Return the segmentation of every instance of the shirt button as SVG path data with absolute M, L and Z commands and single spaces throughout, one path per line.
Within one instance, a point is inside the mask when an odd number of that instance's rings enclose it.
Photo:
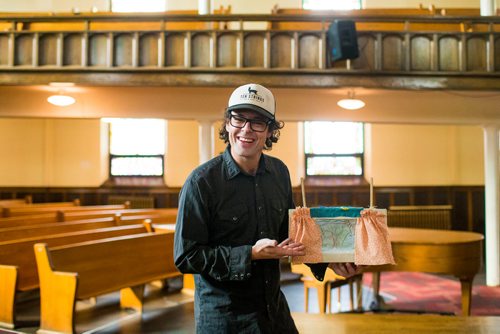
M 262 206 L 259 206 L 258 209 L 259 211 L 262 210 Z
M 258 183 L 256 183 L 255 186 L 258 187 Z
M 235 222 L 239 219 L 235 216 L 233 217 L 232 218 L 233 222 Z
M 265 280 L 265 284 L 268 285 L 269 285 L 269 280 Z
M 265 235 L 265 232 L 260 232 L 260 235 L 263 236 Z

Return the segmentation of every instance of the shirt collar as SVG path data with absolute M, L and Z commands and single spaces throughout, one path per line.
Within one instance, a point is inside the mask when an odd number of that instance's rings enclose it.
M 231 148 L 229 144 L 223 154 L 223 160 L 224 162 L 228 180 L 233 178 L 240 173 L 242 173 L 240 168 L 236 163 L 231 155 L 230 149 Z M 259 163 L 259 165 L 257 170 L 257 174 L 259 174 L 270 171 L 269 164 L 265 162 L 269 159 L 265 154 L 262 154 Z

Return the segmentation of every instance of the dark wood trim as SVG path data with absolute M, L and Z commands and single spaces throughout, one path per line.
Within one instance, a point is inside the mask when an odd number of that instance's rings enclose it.
M 374 202 L 377 207 L 384 208 L 395 205 L 453 205 L 452 229 L 474 231 L 484 234 L 485 217 L 484 186 L 408 186 L 374 187 Z M 41 202 L 70 201 L 79 198 L 82 205 L 107 205 L 109 196 L 154 197 L 155 207 L 177 207 L 180 188 L 163 186 L 149 187 L 144 186 L 126 187 L 104 187 L 0 187 L 0 199 L 23 198 L 28 195 L 32 196 L 34 203 Z M 306 201 L 308 206 L 360 206 L 367 207 L 369 203 L 369 185 L 345 185 L 323 186 L 306 184 Z M 293 191 L 294 200 L 297 205 L 302 205 L 301 187 L 295 187 Z

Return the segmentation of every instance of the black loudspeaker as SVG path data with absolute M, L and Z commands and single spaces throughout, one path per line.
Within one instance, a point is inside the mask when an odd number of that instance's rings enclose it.
M 347 59 L 354 59 L 359 57 L 359 53 L 357 39 L 357 35 L 354 21 L 348 20 L 336 20 L 332 23 L 331 23 L 327 32 L 327 37 L 328 53 L 331 61 L 335 61 Z

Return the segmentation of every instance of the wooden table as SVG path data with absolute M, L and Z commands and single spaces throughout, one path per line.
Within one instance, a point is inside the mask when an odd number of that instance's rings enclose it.
M 474 277 L 480 270 L 482 259 L 483 235 L 478 233 L 458 231 L 402 228 L 389 228 L 389 233 L 396 265 L 377 266 L 369 267 L 367 271 L 374 271 L 373 285 L 376 300 L 380 299 L 379 293 L 380 285 L 380 271 L 405 271 L 422 272 L 453 275 L 459 279 L 461 284 L 462 304 L 462 315 L 470 315 L 472 285 Z
M 367 333 L 388 334 L 401 333 L 410 334 L 433 333 L 452 333 L 456 334 L 483 333 L 498 333 L 500 328 L 500 317 L 464 317 L 433 315 L 379 314 L 322 314 L 292 313 L 295 322 L 300 333 L 328 334 L 357 333 Z
M 470 315 L 472 283 L 474 277 L 480 270 L 482 259 L 483 235 L 477 233 L 457 231 L 402 228 L 389 228 L 389 233 L 396 265 L 374 266 L 368 267 L 366 271 L 374 271 L 373 284 L 375 301 L 381 304 L 383 300 L 380 296 L 380 271 L 411 271 L 453 275 L 459 278 L 461 283 L 462 303 L 462 315 Z M 300 273 L 306 276 L 312 276 L 309 270 Z M 325 300 L 325 296 L 319 296 L 319 300 Z M 319 294 L 323 293 L 321 289 L 317 289 Z

